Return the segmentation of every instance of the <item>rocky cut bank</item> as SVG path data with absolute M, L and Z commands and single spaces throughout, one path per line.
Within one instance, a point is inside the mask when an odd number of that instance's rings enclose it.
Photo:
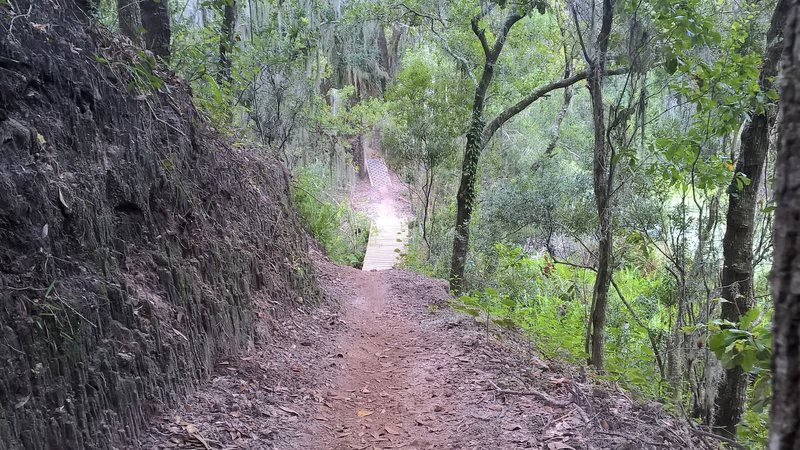
M 68 0 L 0 0 L 0 316 L 0 449 L 54 449 L 106 448 L 134 445 L 149 416 L 181 398 L 208 375 L 216 360 L 247 345 L 257 344 L 270 330 L 255 326 L 255 317 L 285 317 L 297 300 L 312 302 L 319 296 L 305 237 L 288 196 L 288 175 L 278 163 L 253 150 L 233 147 L 207 125 L 193 105 L 188 87 L 142 52 L 94 25 Z

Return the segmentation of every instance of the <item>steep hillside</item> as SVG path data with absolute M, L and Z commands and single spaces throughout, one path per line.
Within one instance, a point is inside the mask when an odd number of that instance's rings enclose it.
M 207 375 L 216 360 L 271 332 L 267 329 L 256 330 L 254 317 L 268 315 L 278 318 L 290 314 L 295 302 L 313 302 L 319 295 L 308 259 L 306 240 L 288 198 L 288 176 L 281 166 L 255 150 L 235 148 L 210 129 L 193 105 L 188 87 L 171 74 L 151 65 L 151 59 L 103 30 L 89 26 L 71 0 L 13 0 L 14 9 L 0 5 L 0 208 L 0 387 L 0 449 L 103 448 L 134 441 L 149 416 L 180 399 Z

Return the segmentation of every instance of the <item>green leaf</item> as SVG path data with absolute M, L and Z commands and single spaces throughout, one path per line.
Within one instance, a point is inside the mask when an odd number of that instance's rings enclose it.
M 672 57 L 667 58 L 665 62 L 665 70 L 666 70 L 668 74 L 672 75 L 673 74 L 677 71 L 678 64 L 678 60 L 676 57 L 672 56 Z

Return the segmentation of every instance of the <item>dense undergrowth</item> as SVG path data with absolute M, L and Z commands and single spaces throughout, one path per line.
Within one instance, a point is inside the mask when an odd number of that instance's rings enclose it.
M 337 200 L 330 195 L 331 189 L 328 182 L 329 178 L 322 167 L 317 164 L 299 169 L 292 182 L 292 193 L 295 206 L 299 212 L 308 231 L 323 247 L 331 259 L 338 263 L 360 268 L 363 263 L 370 227 L 369 220 L 366 215 L 350 208 L 346 200 Z

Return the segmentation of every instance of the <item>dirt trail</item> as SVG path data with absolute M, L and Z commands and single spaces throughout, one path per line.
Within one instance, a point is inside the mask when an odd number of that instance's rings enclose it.
M 452 398 L 455 389 L 447 385 L 461 352 L 441 340 L 433 330 L 422 326 L 415 315 L 427 300 L 432 305 L 446 297 L 446 284 L 428 282 L 427 296 L 420 296 L 411 304 L 408 297 L 392 294 L 393 279 L 406 278 L 410 275 L 394 272 L 365 272 L 347 271 L 354 291 L 342 314 L 348 329 L 337 338 L 335 347 L 341 357 L 340 370 L 315 417 L 317 422 L 300 447 L 309 448 L 443 448 L 456 441 L 454 435 L 463 417 L 453 411 Z
M 262 325 L 266 339 L 253 343 L 251 348 L 220 363 L 218 371 L 207 385 L 157 420 L 138 448 L 223 449 L 507 449 L 530 448 L 553 450 L 586 449 L 712 448 L 696 438 L 686 425 L 663 412 L 658 404 L 639 404 L 614 385 L 595 383 L 570 367 L 538 358 L 530 342 L 519 334 L 481 324 L 446 308 L 448 295 L 446 282 L 399 270 L 365 272 L 335 265 L 315 251 L 319 278 L 331 302 L 311 308 L 301 304 L 293 316 L 277 320 L 264 313 Z M 353 204 L 373 215 L 389 204 L 405 212 L 400 187 L 376 192 L 362 185 L 356 191 Z

